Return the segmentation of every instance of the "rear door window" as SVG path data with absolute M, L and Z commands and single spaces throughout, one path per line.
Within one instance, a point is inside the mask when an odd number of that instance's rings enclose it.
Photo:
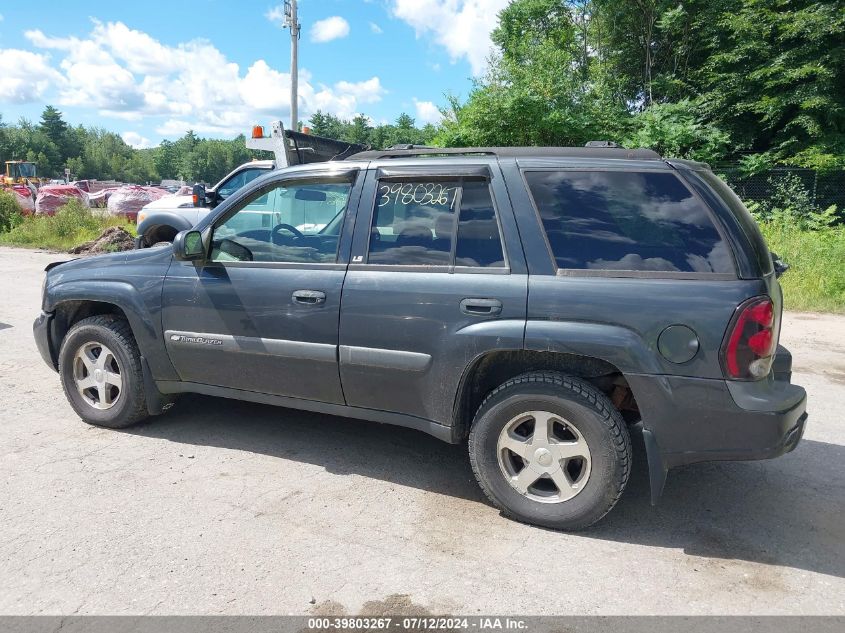
M 447 180 L 381 181 L 378 187 L 369 242 L 368 264 L 416 266 L 497 267 L 506 267 L 496 213 L 487 180 Z
M 559 269 L 685 273 L 735 273 L 734 263 L 728 246 L 717 230 L 707 208 L 674 174 L 665 172 L 592 171 L 557 170 L 553 171 L 525 171 L 525 177 L 547 237 L 549 245 Z

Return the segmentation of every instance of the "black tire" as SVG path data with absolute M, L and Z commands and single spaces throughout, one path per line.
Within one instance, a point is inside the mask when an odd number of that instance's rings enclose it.
M 506 515 L 520 521 L 554 529 L 571 530 L 583 529 L 595 523 L 609 512 L 620 498 L 628 481 L 632 458 L 629 432 L 619 412 L 605 395 L 592 385 L 580 379 L 553 372 L 530 372 L 509 380 L 490 393 L 477 411 L 469 437 L 469 457 L 477 480 L 490 501 Z M 564 419 L 577 429 L 589 448 L 590 456 L 590 469 L 582 488 L 568 500 L 551 503 L 537 501 L 519 492 L 507 479 L 499 460 L 499 437 L 506 425 L 515 418 L 529 411 L 546 411 Z
M 86 423 L 109 428 L 126 428 L 150 416 L 146 404 L 140 354 L 130 327 L 124 319 L 111 315 L 101 315 L 84 319 L 73 326 L 65 337 L 59 355 L 59 374 L 66 397 L 74 410 Z M 74 373 L 75 354 L 88 343 L 99 343 L 111 350 L 118 367 L 122 385 L 111 407 L 107 409 L 97 409 L 84 398 L 77 388 Z

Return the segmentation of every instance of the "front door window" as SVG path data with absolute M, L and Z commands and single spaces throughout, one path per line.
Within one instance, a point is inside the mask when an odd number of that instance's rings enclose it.
M 275 183 L 244 202 L 234 213 L 230 214 L 213 229 L 211 260 L 220 262 L 241 261 L 280 263 L 332 263 L 336 262 L 339 236 L 351 189 L 351 181 L 313 181 Z

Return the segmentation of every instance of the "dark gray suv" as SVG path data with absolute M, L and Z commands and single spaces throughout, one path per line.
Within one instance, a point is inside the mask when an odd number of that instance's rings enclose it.
M 651 151 L 608 148 L 478 148 L 451 150 L 411 148 L 357 154 L 346 160 L 281 169 L 250 182 L 167 248 L 140 250 L 51 265 L 34 333 L 43 358 L 58 371 L 69 402 L 84 421 L 101 426 L 125 427 L 166 409 L 178 393 L 192 392 L 285 406 L 415 428 L 452 443 L 466 442 L 475 475 L 490 500 L 513 518 L 553 528 L 578 529 L 596 522 L 614 506 L 626 486 L 632 461 L 629 427 L 641 423 L 654 501 L 660 494 L 669 468 L 700 461 L 771 458 L 792 450 L 801 438 L 806 418 L 804 389 L 791 383 L 791 356 L 778 343 L 782 304 L 776 263 L 752 218 L 732 191 L 702 163 L 662 159 Z

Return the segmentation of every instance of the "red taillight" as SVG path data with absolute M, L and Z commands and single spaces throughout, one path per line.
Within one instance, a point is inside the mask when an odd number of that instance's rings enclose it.
M 774 318 L 773 304 L 770 299 L 766 298 L 751 304 L 747 309 L 748 318 L 752 321 L 762 326 L 770 328 L 773 324 Z
M 777 343 L 775 331 L 774 305 L 769 297 L 758 297 L 741 305 L 731 323 L 723 350 L 723 358 L 727 377 L 735 379 L 757 379 L 765 377 L 770 371 Z

